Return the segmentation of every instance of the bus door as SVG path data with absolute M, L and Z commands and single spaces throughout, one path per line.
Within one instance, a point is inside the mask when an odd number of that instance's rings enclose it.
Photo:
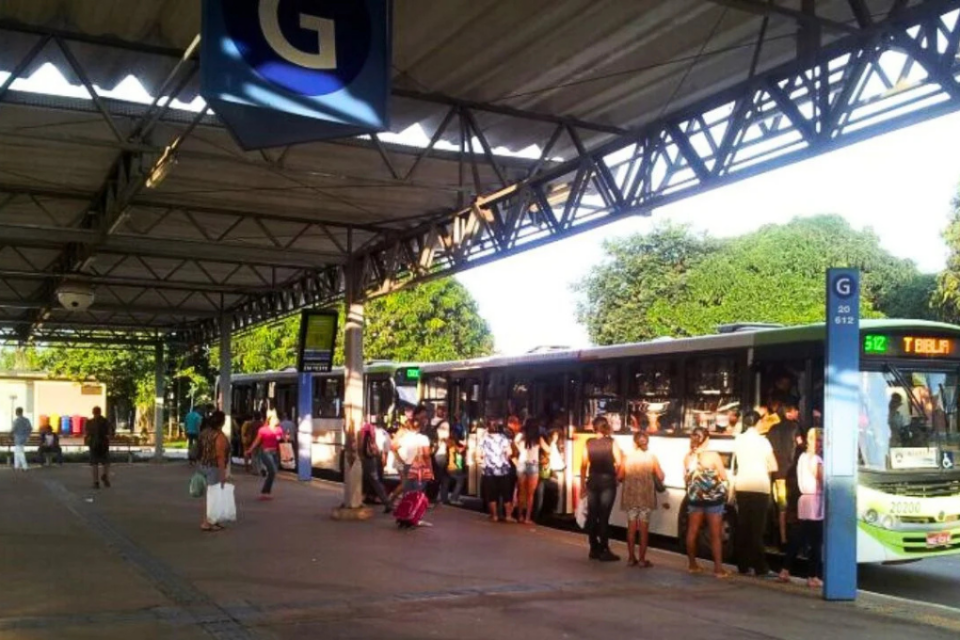
M 755 406 L 766 408 L 767 414 L 758 424 L 758 431 L 770 438 L 779 467 L 773 490 L 776 509 L 771 511 L 773 521 L 768 528 L 767 543 L 774 546 L 780 541 L 787 538 L 787 513 L 789 509 L 790 485 L 789 474 L 797 454 L 796 438 L 816 423 L 818 416 L 814 411 L 814 385 L 817 380 L 822 393 L 823 368 L 821 359 L 815 360 L 814 354 L 802 345 L 791 345 L 772 352 L 758 351 L 753 367 L 754 377 L 751 397 Z M 800 411 L 792 417 L 789 410 L 794 407 Z M 815 365 L 820 362 L 819 370 Z
M 555 443 L 562 459 L 567 449 L 568 425 L 572 424 L 573 416 L 571 409 L 575 395 L 576 381 L 571 382 L 571 373 L 564 372 L 539 376 L 532 380 L 530 391 L 530 400 L 531 414 L 543 421 L 544 440 L 551 446 Z M 566 511 L 564 497 L 567 484 L 565 469 L 553 469 L 549 478 L 540 480 L 543 484 L 542 495 L 542 513 L 562 513 Z M 548 463 L 549 451 L 543 452 L 542 462 Z
M 381 426 L 386 426 L 391 411 L 394 405 L 394 388 L 388 374 L 367 374 L 366 379 L 366 384 L 364 398 L 365 403 L 364 412 L 364 421 L 370 421 Z
M 468 495 L 478 495 L 480 486 L 480 469 L 475 460 L 480 435 L 476 432 L 481 410 L 481 397 L 482 380 L 478 377 L 465 377 L 463 378 L 451 378 L 449 382 L 449 392 L 447 396 L 448 413 L 452 429 L 458 431 L 459 437 L 465 441 L 467 449 L 464 459 L 467 476 L 467 482 L 465 490 Z
M 287 419 L 296 420 L 297 407 L 296 404 L 297 392 L 295 384 L 289 383 L 277 383 L 274 391 L 273 404 L 272 408 L 276 413 L 280 420 Z

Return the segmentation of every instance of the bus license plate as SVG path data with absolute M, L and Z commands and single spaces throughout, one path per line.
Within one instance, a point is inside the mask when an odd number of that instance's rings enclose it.
M 951 542 L 951 532 L 947 531 L 945 532 L 932 532 L 927 534 L 926 542 L 928 547 L 936 547 L 949 546 Z

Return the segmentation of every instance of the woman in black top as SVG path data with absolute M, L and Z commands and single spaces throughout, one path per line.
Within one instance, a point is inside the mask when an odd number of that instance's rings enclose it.
M 587 441 L 581 469 L 581 488 L 580 495 L 588 498 L 588 514 L 585 528 L 590 542 L 589 558 L 606 562 L 618 561 L 619 557 L 612 553 L 609 548 L 609 519 L 616 497 L 618 471 L 622 463 L 622 453 L 611 436 L 611 428 L 606 418 L 601 416 L 593 419 L 593 429 L 599 435 Z

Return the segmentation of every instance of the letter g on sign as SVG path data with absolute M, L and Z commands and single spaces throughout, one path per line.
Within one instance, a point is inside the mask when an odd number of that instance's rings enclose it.
M 852 296 L 856 293 L 856 288 L 853 280 L 854 279 L 847 275 L 840 275 L 833 280 L 833 291 L 839 298 L 844 299 L 850 298 Z
M 333 20 L 305 13 L 299 13 L 299 25 L 302 29 L 316 32 L 318 39 L 317 53 L 306 52 L 292 45 L 282 32 L 279 19 L 280 0 L 260 0 L 259 11 L 260 24 L 267 42 L 276 53 L 288 61 L 304 68 L 330 70 L 336 69 L 337 65 L 335 24 Z
M 296 95 L 312 97 L 327 95 L 347 89 L 361 73 L 370 55 L 373 35 L 371 18 L 365 0 L 222 0 L 223 18 L 229 38 L 246 64 L 263 80 Z

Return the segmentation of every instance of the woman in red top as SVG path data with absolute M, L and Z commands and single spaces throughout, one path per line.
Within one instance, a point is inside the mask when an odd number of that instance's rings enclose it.
M 266 424 L 260 427 L 254 441 L 246 451 L 246 456 L 250 456 L 255 449 L 259 448 L 259 458 L 266 475 L 261 491 L 260 500 L 268 500 L 272 498 L 271 494 L 272 488 L 279 466 L 279 442 L 284 439 L 284 433 L 275 414 L 271 414 Z

